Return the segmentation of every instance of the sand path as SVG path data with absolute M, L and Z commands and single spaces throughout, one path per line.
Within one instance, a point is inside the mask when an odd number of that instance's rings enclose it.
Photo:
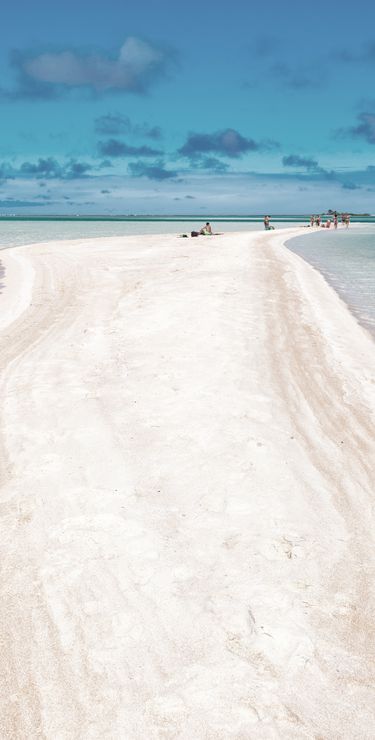
M 0 738 L 117 739 L 374 738 L 375 623 L 374 618 L 374 389 L 375 345 L 318 273 L 281 245 L 286 234 L 251 233 L 192 240 L 158 236 L 46 244 L 1 252 L 4 272 L 0 297 L 0 471 L 1 649 Z

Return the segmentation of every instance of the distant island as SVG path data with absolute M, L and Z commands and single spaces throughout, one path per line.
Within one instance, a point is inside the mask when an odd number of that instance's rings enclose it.
M 345 211 L 346 212 L 348 212 L 350 216 L 355 217 L 371 217 L 371 214 L 367 213 L 357 213 Z M 341 213 L 341 210 L 334 210 L 330 209 L 327 211 L 327 215 L 332 215 L 335 213 Z

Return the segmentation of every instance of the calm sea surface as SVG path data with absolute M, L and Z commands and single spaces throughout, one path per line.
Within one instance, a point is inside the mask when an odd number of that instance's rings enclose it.
M 214 231 L 221 232 L 257 230 L 263 228 L 263 217 L 244 218 L 207 216 L 197 215 L 198 216 L 180 217 L 147 218 L 127 217 L 115 219 L 90 217 L 82 218 L 40 218 L 28 219 L 20 217 L 12 218 L 0 218 L 0 249 L 10 247 L 59 239 L 64 240 L 103 237 L 169 233 L 173 234 L 188 233 L 201 227 L 206 221 L 210 221 Z M 275 218 L 271 221 L 276 228 L 283 228 L 307 222 L 306 218 L 290 216 Z
M 346 302 L 359 321 L 375 335 L 375 217 L 353 219 L 353 226 L 335 231 L 321 230 L 288 240 L 288 247 L 318 269 Z M 215 231 L 222 232 L 259 230 L 263 228 L 263 216 L 243 217 L 221 217 L 196 215 L 185 217 L 136 217 L 104 218 L 100 217 L 52 218 L 0 217 L 0 250 L 15 246 L 55 240 L 167 233 L 189 233 L 209 219 Z M 274 216 L 272 222 L 276 229 L 307 224 L 307 216 Z
M 295 237 L 287 242 L 287 246 L 319 270 L 347 304 L 358 320 L 375 336 L 375 224 L 357 224 L 347 229 L 332 231 L 321 230 L 315 233 L 300 237 Z

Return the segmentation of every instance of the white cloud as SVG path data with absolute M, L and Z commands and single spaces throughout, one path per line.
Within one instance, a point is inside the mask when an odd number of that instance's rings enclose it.
M 88 87 L 98 92 L 104 92 L 110 90 L 142 92 L 147 89 L 152 81 L 163 73 L 169 57 L 168 52 L 140 39 L 133 37 L 128 37 L 120 49 L 118 59 L 113 59 L 101 53 L 84 54 L 71 50 L 67 50 L 59 52 L 48 52 L 20 59 L 20 65 L 23 75 L 33 81 L 50 85 L 74 87 Z

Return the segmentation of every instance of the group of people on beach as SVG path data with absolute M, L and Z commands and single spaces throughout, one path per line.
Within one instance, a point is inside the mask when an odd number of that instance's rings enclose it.
M 313 228 L 316 227 L 327 228 L 331 228 L 331 224 L 335 230 L 338 226 L 339 216 L 336 211 L 331 213 L 332 221 L 330 217 L 324 222 L 321 215 L 311 215 L 309 227 Z M 206 222 L 199 231 L 191 231 L 191 237 L 197 237 L 203 235 L 211 235 L 213 234 L 210 222 Z M 344 212 L 340 216 L 342 225 L 348 228 L 350 224 L 350 213 Z M 269 215 L 265 215 L 263 221 L 265 230 L 274 230 L 274 226 L 271 225 Z M 187 236 L 186 233 L 180 236 Z
M 330 228 L 332 224 L 335 229 L 337 229 L 339 217 L 336 211 L 332 215 L 332 222 L 329 217 L 324 223 L 320 215 L 311 215 L 310 220 L 310 227 L 315 227 Z M 341 214 L 341 221 L 342 225 L 348 228 L 350 224 L 350 214 L 346 212 Z
M 331 219 L 329 216 L 325 222 L 324 222 L 321 215 L 311 215 L 309 227 L 314 227 L 331 228 L 331 224 L 336 230 L 338 226 L 339 216 L 336 211 L 331 214 Z M 345 212 L 340 215 L 342 225 L 348 228 L 350 224 L 350 213 Z M 265 230 L 274 230 L 274 227 L 270 223 L 270 216 L 265 214 L 263 221 Z

